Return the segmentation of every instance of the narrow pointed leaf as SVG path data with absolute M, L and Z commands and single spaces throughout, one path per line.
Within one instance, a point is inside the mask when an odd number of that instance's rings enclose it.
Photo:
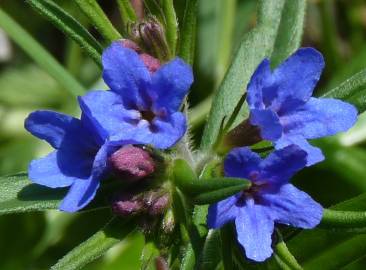
M 352 104 L 357 107 L 359 114 L 366 110 L 366 68 L 351 77 L 342 83 L 338 86 L 325 93 L 322 97 L 333 98 L 341 99 L 348 102 Z
M 61 259 L 53 266 L 52 265 L 51 270 L 69 270 L 82 269 L 86 265 L 91 262 L 97 259 L 108 251 L 112 247 L 119 242 L 134 230 L 134 226 L 133 222 L 129 221 L 123 221 L 118 218 L 115 218 L 107 224 L 104 228 L 97 232 L 92 236 L 84 242 L 79 245 L 72 250 Z
M 128 24 L 133 22 L 137 21 L 137 16 L 131 4 L 130 0 L 117 0 L 118 6 L 119 6 L 119 10 L 121 14 L 121 18 L 125 29 L 126 32 Z
M 121 38 L 120 34 L 114 27 L 111 22 L 105 14 L 101 8 L 96 0 L 75 0 L 75 2 L 79 7 L 84 14 L 88 17 L 91 22 L 96 28 L 108 43 Z
M 69 14 L 55 3 L 51 1 L 47 0 L 27 0 L 26 2 L 36 11 L 48 20 L 69 37 L 75 41 L 100 67 L 101 65 L 101 59 L 102 47 L 88 31 L 76 20 Z
M 194 57 L 197 26 L 197 0 L 187 0 L 186 5 L 182 27 L 180 30 L 180 38 L 178 54 L 181 57 L 188 63 L 192 65 Z
M 298 49 L 301 43 L 304 25 L 306 6 L 306 0 L 286 0 L 283 10 L 281 20 L 276 39 L 273 52 L 271 56 L 271 63 L 272 67 L 276 67 L 278 65 L 283 61 L 296 50 Z
M 67 193 L 67 188 L 57 189 L 48 188 L 31 182 L 28 178 L 26 172 L 13 175 L 0 177 L 0 215 L 7 214 L 28 212 L 41 211 L 52 209 L 57 209 L 61 201 Z M 99 189 L 96 198 L 82 211 L 90 211 L 102 208 L 109 207 L 106 199 L 111 193 L 110 189 L 115 189 L 115 183 L 107 182 Z
M 324 211 L 322 220 L 320 226 L 323 228 L 331 228 L 333 229 L 346 228 L 355 229 L 353 230 L 364 228 L 366 227 L 366 212 L 364 211 L 343 211 L 339 210 L 325 209 Z
M 33 184 L 29 181 L 26 172 L 14 175 L 0 178 L 0 215 L 4 214 L 35 211 L 40 211 L 50 209 L 57 209 L 59 204 L 65 193 L 63 190 L 57 190 L 44 187 L 39 185 Z
M 174 168 L 174 177 L 175 183 L 186 195 L 191 196 L 201 203 L 207 200 L 216 200 L 213 198 L 219 198 L 223 199 L 226 196 L 230 196 L 241 190 L 249 188 L 251 184 L 248 180 L 240 178 L 219 177 L 206 179 L 198 179 L 185 161 L 180 159 L 175 161 Z

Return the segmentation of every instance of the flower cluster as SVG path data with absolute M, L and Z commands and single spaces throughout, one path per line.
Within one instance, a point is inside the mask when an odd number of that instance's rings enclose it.
M 193 81 L 192 69 L 178 57 L 160 66 L 156 64 L 156 59 L 138 53 L 118 40 L 105 50 L 102 57 L 103 67 L 103 77 L 110 90 L 106 91 L 92 91 L 78 99 L 82 113 L 80 120 L 69 116 L 49 111 L 37 111 L 31 114 L 25 121 L 25 128 L 34 135 L 41 139 L 45 140 L 56 150 L 45 157 L 32 161 L 29 167 L 29 178 L 35 183 L 53 188 L 71 186 L 69 191 L 59 207 L 62 211 L 74 212 L 84 207 L 93 199 L 100 184 L 100 180 L 113 169 L 109 157 L 113 156 L 112 162 L 122 159 L 113 154 L 126 145 L 150 145 L 159 149 L 165 149 L 174 145 L 184 134 L 186 130 L 186 118 L 179 108 Z
M 25 122 L 25 128 L 34 135 L 48 142 L 56 150 L 45 157 L 32 161 L 29 167 L 29 178 L 35 183 L 53 188 L 70 187 L 69 191 L 59 207 L 62 211 L 75 212 L 86 206 L 94 197 L 102 179 L 111 173 L 135 184 L 156 170 L 153 157 L 140 146 L 148 145 L 156 149 L 165 150 L 175 145 L 187 130 L 186 117 L 179 109 L 193 81 L 192 68 L 179 58 L 164 63 L 145 53 L 133 42 L 125 40 L 112 43 L 104 52 L 102 58 L 104 80 L 110 89 L 106 91 L 94 90 L 79 98 L 81 113 L 80 119 L 49 111 L 38 111 L 31 113 Z M 272 255 L 272 236 L 276 223 L 307 229 L 315 227 L 322 220 L 323 208 L 308 195 L 288 182 L 295 173 L 324 159 L 321 150 L 309 144 L 307 140 L 333 135 L 339 132 L 348 130 L 357 120 L 357 111 L 353 106 L 339 100 L 310 97 L 324 66 L 322 55 L 314 49 L 306 48 L 297 51 L 272 72 L 269 60 L 264 59 L 253 75 L 249 84 L 247 102 L 250 108 L 249 127 L 260 131 L 260 136 L 254 137 L 273 142 L 276 150 L 263 159 L 248 147 L 233 148 L 224 161 L 224 176 L 249 179 L 251 187 L 210 206 L 207 219 L 208 227 L 216 229 L 229 222 L 235 222 L 238 241 L 243 247 L 248 258 L 257 261 L 263 261 Z M 156 190 L 121 194 L 114 201 L 112 207 L 115 213 L 126 216 L 146 213 L 150 215 L 161 214 L 170 202 L 171 197 L 168 190 L 157 188 Z

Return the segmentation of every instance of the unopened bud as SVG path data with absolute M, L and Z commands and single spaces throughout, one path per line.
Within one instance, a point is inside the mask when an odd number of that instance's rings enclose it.
M 135 41 L 150 54 L 159 59 L 166 62 L 170 57 L 170 51 L 166 39 L 165 32 L 164 28 L 158 20 L 154 18 L 150 18 L 142 22 L 133 25 L 130 31 L 131 37 Z
M 135 194 L 122 193 L 124 194 L 120 194 L 113 199 L 112 206 L 112 210 L 116 215 L 125 216 L 129 216 L 138 214 L 143 212 L 144 210 L 144 203 L 142 197 L 138 194 L 133 195 Z
M 133 41 L 126 39 L 122 39 L 121 42 L 122 46 L 133 50 L 137 53 L 138 53 L 140 58 L 151 73 L 152 73 L 156 72 L 159 68 L 161 64 L 159 60 L 156 58 L 148 54 L 143 52 L 139 46 Z
M 152 216 L 156 216 L 161 214 L 165 212 L 165 211 L 168 207 L 170 203 L 170 197 L 168 193 L 164 190 L 160 189 L 162 190 L 155 190 L 146 192 L 143 197 L 144 197 L 144 201 L 147 212 Z
M 141 179 L 152 174 L 155 170 L 155 164 L 149 153 L 141 148 L 130 145 L 127 145 L 114 152 L 109 159 L 109 161 L 114 172 L 120 178 L 132 181 L 136 181 Z

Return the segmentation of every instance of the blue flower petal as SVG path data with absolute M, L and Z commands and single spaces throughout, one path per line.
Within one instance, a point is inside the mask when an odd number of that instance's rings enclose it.
M 99 187 L 101 178 L 104 174 L 107 168 L 107 159 L 110 149 L 109 145 L 106 144 L 101 147 L 96 156 L 93 164 L 93 168 L 90 177 L 86 179 L 80 179 L 76 180 L 63 200 L 60 205 L 60 210 L 68 212 L 75 212 L 85 207 L 95 196 L 96 192 Z
M 151 101 L 146 90 L 151 82 L 150 74 L 145 65 L 136 52 L 131 49 L 126 48 L 118 41 L 112 43 L 109 47 L 105 49 L 102 56 L 103 70 L 103 77 L 105 82 L 112 90 L 121 95 L 125 106 L 129 108 L 137 105 L 140 108 L 147 108 Z
M 271 74 L 270 63 L 268 59 L 264 59 L 259 65 L 252 76 L 247 88 L 247 100 L 248 104 L 251 109 L 264 109 L 265 107 L 263 98 L 263 94 L 262 92 L 265 87 L 270 84 Z
M 268 87 L 263 89 L 263 98 L 268 97 L 272 99 L 270 107 L 274 110 L 277 111 L 281 110 L 281 107 L 286 107 L 286 103 L 292 100 L 294 100 L 306 102 L 312 94 L 314 88 L 319 79 L 324 66 L 324 60 L 322 55 L 316 50 L 312 48 L 302 48 L 298 50 L 273 71 L 273 87 Z
M 315 98 L 310 98 L 308 102 L 296 110 L 280 118 L 284 128 L 284 133 L 289 136 L 299 135 L 309 139 L 317 138 L 334 135 L 339 132 L 345 131 L 352 127 L 357 120 L 357 109 L 352 105 L 337 99 Z
M 307 153 L 307 165 L 305 166 L 310 166 L 315 164 L 324 160 L 324 156 L 322 152 L 319 148 L 313 146 L 304 138 L 300 136 L 283 136 L 280 140 L 276 141 L 275 146 L 276 149 L 280 149 L 286 147 L 286 146 L 294 144 L 298 146 L 304 151 Z
M 57 151 L 53 151 L 45 157 L 38 159 L 32 161 L 29 166 L 28 172 L 29 178 L 32 182 L 45 186 L 52 188 L 64 187 L 72 185 L 76 178 L 71 176 L 66 175 L 60 170 L 57 159 Z
M 238 240 L 240 244 L 244 247 L 245 251 L 246 257 L 255 261 L 261 262 L 265 260 L 271 256 L 273 251 L 271 247 L 272 239 L 272 235 L 274 228 L 274 222 L 267 208 L 263 206 L 259 205 L 255 205 L 251 203 L 247 203 L 247 205 L 243 206 L 240 210 L 239 215 L 236 217 L 235 222 Z
M 282 130 L 283 132 L 282 126 L 278 117 L 276 113 L 270 110 L 264 110 L 254 109 L 250 111 L 250 122 L 251 124 L 259 127 L 260 131 L 261 137 L 266 140 L 274 141 L 278 139 L 282 136 Z
M 289 183 L 285 185 L 281 186 L 280 190 L 276 193 L 270 193 L 262 195 L 262 199 L 266 201 L 267 204 L 271 211 L 272 215 L 276 217 L 276 222 L 296 227 L 305 229 L 309 229 L 313 228 L 319 224 L 322 218 L 323 210 L 322 206 L 316 202 L 306 193 L 298 189 Z
M 225 224 L 229 222 L 234 220 L 239 214 L 239 211 L 241 211 L 240 207 L 236 206 L 237 200 L 236 196 L 231 196 L 226 199 L 210 205 L 209 210 L 208 208 L 207 223 L 209 228 L 216 229 L 221 227 Z
M 179 139 L 183 137 L 186 131 L 187 127 L 186 118 L 182 112 L 177 112 L 163 119 L 161 118 L 157 118 L 153 122 L 153 129 L 150 133 L 149 139 L 145 141 L 146 144 L 150 144 L 157 148 L 162 149 L 166 149 L 174 145 Z
M 79 98 L 79 103 L 82 110 L 91 120 L 94 126 L 98 127 L 98 129 L 102 129 L 109 135 L 107 136 L 116 140 L 124 140 L 135 137 L 137 125 L 140 119 L 140 113 L 134 110 L 128 110 L 124 107 L 121 96 L 111 91 L 91 91 L 87 94 Z
M 152 83 L 150 91 L 150 96 L 153 96 L 153 110 L 157 112 L 163 108 L 170 113 L 178 111 L 184 97 L 187 93 L 190 87 L 193 82 L 193 75 L 191 67 L 187 64 L 180 58 L 175 58 L 175 59 L 167 63 L 162 66 L 153 74 L 152 79 Z
M 43 110 L 33 112 L 29 115 L 25 121 L 25 128 L 31 133 L 35 136 L 39 138 L 47 141 L 50 145 L 56 149 L 59 148 L 67 132 L 72 132 L 78 129 L 80 125 L 80 120 L 67 115 L 45 110 Z
M 261 158 L 258 154 L 253 152 L 247 147 L 243 147 L 239 148 L 234 148 L 226 157 L 224 162 L 224 166 L 225 176 L 233 177 L 246 178 L 252 178 L 253 173 L 259 173 L 260 167 Z
M 284 148 L 274 151 L 261 163 L 261 178 L 273 183 L 282 184 L 286 182 L 297 172 L 305 167 L 307 162 L 307 153 L 298 146 L 296 145 L 289 145 Z

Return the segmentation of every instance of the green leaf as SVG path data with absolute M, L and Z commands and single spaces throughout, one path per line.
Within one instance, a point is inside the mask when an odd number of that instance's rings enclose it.
M 178 25 L 176 15 L 174 8 L 173 0 L 163 0 L 161 5 L 165 16 L 166 26 L 165 31 L 166 29 L 166 38 L 170 49 L 171 55 L 175 55 L 176 46 L 178 35 Z
M 193 63 L 195 48 L 196 35 L 197 25 L 197 0 L 186 0 L 186 6 L 184 14 L 183 24 L 181 30 L 179 46 L 178 55 L 184 59 L 188 63 L 192 65 Z
M 47 72 L 62 86 L 68 91 L 75 96 L 84 94 L 84 87 L 73 77 L 70 74 L 63 66 L 59 64 L 55 58 L 50 54 L 29 34 L 15 21 L 10 17 L 0 8 L 0 26 L 18 46 L 22 48 L 27 54 Z
M 224 188 L 221 187 L 216 190 L 204 192 L 201 193 L 192 197 L 193 202 L 198 205 L 211 204 L 227 198 L 228 197 L 237 194 L 237 193 L 249 188 L 250 187 L 250 183 L 249 181 L 244 183 L 235 185 L 234 184 L 233 182 L 230 183 L 232 186 Z M 224 180 L 228 178 L 222 178 L 223 182 L 220 184 L 224 185 L 228 185 L 228 181 Z M 222 180 L 220 179 L 213 179 L 212 178 L 212 182 L 218 181 Z M 211 181 L 207 181 L 207 186 L 209 186 L 209 182 L 211 182 Z M 232 180 L 238 181 L 237 179 L 229 179 Z
M 220 244 L 221 246 L 220 230 L 210 230 L 205 240 L 199 263 L 199 268 L 197 269 L 207 270 L 216 269 L 216 267 L 220 261 L 221 259 Z
M 366 252 L 366 234 L 350 237 L 346 240 L 335 246 L 325 250 L 314 258 L 304 263 L 303 265 L 305 269 L 320 270 L 327 270 L 340 269 L 345 266 L 354 261 L 364 256 Z
M 28 212 L 41 211 L 52 209 L 58 209 L 59 204 L 66 194 L 67 189 L 53 189 L 32 183 L 28 178 L 26 172 L 13 175 L 0 177 L 0 215 L 5 214 Z M 111 194 L 111 190 L 115 190 L 121 188 L 120 183 L 113 181 L 108 181 L 107 178 L 99 189 L 96 198 L 82 211 L 90 211 L 99 209 L 109 207 L 108 200 L 105 199 Z
M 337 87 L 332 89 L 323 95 L 322 97 L 328 98 L 332 98 L 341 99 L 350 103 L 354 105 L 358 109 L 358 113 L 363 113 L 366 109 L 366 68 L 351 77 L 342 83 Z
M 274 252 L 274 258 L 278 264 L 282 269 L 297 270 L 301 270 L 303 269 L 299 264 L 294 256 L 290 252 L 282 238 L 281 234 L 277 230 L 277 234 L 279 238 L 279 242 L 275 245 Z
M 0 179 L 0 185 L 1 189 L 0 196 L 0 215 L 4 214 L 25 212 L 34 211 L 38 211 L 50 209 L 57 209 L 61 199 L 64 197 L 65 193 L 64 191 L 47 188 L 39 185 L 33 184 L 29 181 L 26 173 L 20 173 L 15 175 L 2 177 Z
M 75 0 L 75 2 L 79 7 L 84 14 L 88 17 L 91 22 L 96 28 L 108 43 L 110 43 L 116 40 L 121 38 L 120 34 L 114 27 L 101 8 L 96 0 Z
M 97 232 L 92 236 L 84 242 L 79 245 L 72 250 L 61 259 L 53 266 L 52 265 L 51 270 L 69 270 L 80 269 L 89 263 L 95 260 L 104 254 L 112 247 L 133 231 L 135 227 L 133 221 L 123 221 L 118 218 L 113 218 L 104 228 Z
M 328 209 L 324 209 L 323 217 L 320 226 L 322 228 L 330 228 L 335 229 L 344 228 L 356 230 L 358 229 L 365 228 L 366 226 L 366 212 L 364 211 L 344 211 Z
M 223 81 L 218 90 L 214 98 L 211 110 L 204 132 L 201 147 L 205 149 L 211 148 L 216 140 L 221 121 L 225 117 L 229 117 L 240 98 L 245 92 L 246 86 L 252 74 L 258 65 L 266 56 L 270 56 L 272 52 L 280 23 L 282 11 L 285 1 L 283 0 L 262 0 L 259 5 L 257 26 L 245 36 Z M 248 113 L 243 112 L 242 118 Z
M 281 18 L 281 20 L 273 52 L 271 56 L 271 63 L 272 67 L 275 67 L 281 63 L 299 47 L 301 42 L 304 25 L 305 14 L 306 8 L 306 0 L 287 0 L 284 6 Z
M 121 18 L 124 26 L 125 31 L 127 31 L 127 28 L 128 24 L 135 22 L 138 19 L 136 14 L 131 4 L 130 0 L 117 0 L 118 6 L 119 6 L 119 10 L 121 14 Z
M 48 20 L 69 37 L 75 41 L 100 67 L 101 65 L 101 59 L 102 47 L 88 31 L 77 21 L 73 17 L 60 7 L 52 1 L 46 0 L 27 0 L 26 2 L 37 12 Z
M 247 189 L 251 186 L 251 182 L 245 179 L 239 178 L 235 178 L 221 177 L 206 179 L 198 179 L 187 163 L 181 159 L 177 159 L 174 163 L 174 168 L 173 170 L 175 183 L 179 189 L 183 191 L 185 195 L 189 196 L 197 204 L 207 204 L 212 203 L 225 198 L 229 196 L 233 195 L 245 189 Z
M 316 229 L 312 230 L 303 231 L 291 239 L 288 243 L 289 248 L 297 259 L 303 265 L 305 269 L 340 269 L 342 265 L 348 264 L 358 258 L 358 257 L 362 251 L 365 255 L 365 239 L 359 239 L 358 237 L 364 237 L 364 235 L 358 236 L 345 230 L 334 232 L 336 231 Z M 342 211 L 366 211 L 366 193 L 365 193 L 334 206 L 330 209 Z M 322 266 L 325 268 L 315 267 L 318 266 Z

